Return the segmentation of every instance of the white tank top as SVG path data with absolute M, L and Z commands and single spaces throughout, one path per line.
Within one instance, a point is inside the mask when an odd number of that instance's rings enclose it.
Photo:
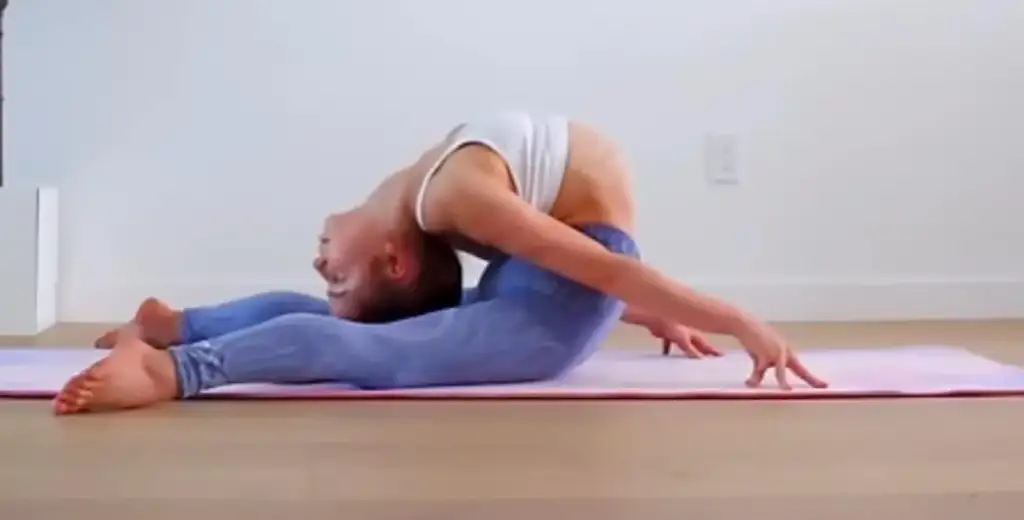
M 531 114 L 510 112 L 476 119 L 458 126 L 449 136 L 451 142 L 422 180 L 415 202 L 415 216 L 420 227 L 424 228 L 423 203 L 427 187 L 440 166 L 454 151 L 467 144 L 478 144 L 486 146 L 502 157 L 509 167 L 514 188 L 519 196 L 533 207 L 544 213 L 550 213 L 560 191 L 569 155 L 569 120 L 564 116 L 536 116 Z

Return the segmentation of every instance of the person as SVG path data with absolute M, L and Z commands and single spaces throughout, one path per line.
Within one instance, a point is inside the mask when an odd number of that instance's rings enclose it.
M 56 414 L 136 408 L 195 396 L 209 389 L 231 384 L 340 382 L 369 390 L 527 382 L 555 378 L 578 365 L 593 352 L 619 320 L 651 325 L 652 331 L 689 338 L 698 332 L 733 336 L 750 354 L 753 369 L 744 383 L 757 388 L 771 370 L 781 389 L 791 389 L 790 371 L 810 386 L 825 387 L 827 383 L 809 372 L 779 332 L 741 308 L 692 289 L 643 262 L 633 237 L 635 220 L 630 171 L 623 152 L 596 128 L 561 116 L 506 112 L 462 122 L 411 164 L 386 178 L 359 206 L 325 218 L 316 267 L 326 281 L 326 301 L 288 293 L 267 293 L 208 307 L 177 312 L 158 301 L 106 340 L 113 344 L 108 356 L 69 379 L 53 403 Z M 452 275 L 449 271 L 434 272 L 444 262 L 428 261 L 425 244 L 440 244 L 483 258 L 488 264 L 477 286 L 456 299 L 449 289 L 424 289 L 423 281 Z

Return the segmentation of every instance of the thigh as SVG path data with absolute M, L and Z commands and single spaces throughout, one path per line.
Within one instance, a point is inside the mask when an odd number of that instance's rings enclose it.
M 600 343 L 621 317 L 625 305 L 617 299 L 523 260 L 512 258 L 500 264 L 482 280 L 480 292 L 487 298 L 498 300 L 510 299 L 519 301 L 534 311 L 532 319 L 542 324 L 563 343 L 577 345 Z
M 524 293 L 496 298 L 384 324 L 359 323 L 318 314 L 289 314 L 215 338 L 173 349 L 184 391 L 193 394 L 223 384 L 261 382 L 280 383 L 339 382 L 372 389 L 529 382 L 555 377 L 574 366 L 594 350 L 618 318 L 617 304 L 597 305 L 592 301 L 569 301 L 564 294 Z
M 570 363 L 573 356 L 534 316 L 527 308 L 511 300 L 489 300 L 440 311 L 400 321 L 370 326 L 341 322 L 335 327 L 340 331 L 331 354 L 327 355 L 342 380 L 367 388 L 397 388 L 526 382 L 552 377 Z
M 397 388 L 448 385 L 496 384 L 536 381 L 556 377 L 583 361 L 602 341 L 621 313 L 614 303 L 599 309 L 591 306 L 595 312 L 583 312 L 582 308 L 564 305 L 566 300 L 548 300 L 544 294 L 521 294 L 486 300 L 393 323 L 360 327 L 356 332 L 374 353 L 366 358 L 387 365 L 387 370 L 369 368 L 366 372 L 386 375 L 384 381 L 362 381 L 362 386 Z M 337 341 L 338 349 L 345 349 L 346 341 Z M 352 326 L 342 323 L 341 328 Z
M 315 314 L 289 314 L 209 340 L 171 348 L 172 355 L 176 358 L 183 394 L 188 395 L 226 384 L 263 382 L 295 384 L 330 381 L 371 389 L 523 382 L 553 377 L 571 364 L 578 350 L 562 342 L 537 311 L 514 298 L 486 301 L 439 311 L 404 320 L 378 324 L 359 323 Z
M 482 300 L 479 287 L 473 287 L 471 288 L 465 288 L 463 291 L 462 296 L 460 301 L 460 305 L 469 305 L 477 302 Z

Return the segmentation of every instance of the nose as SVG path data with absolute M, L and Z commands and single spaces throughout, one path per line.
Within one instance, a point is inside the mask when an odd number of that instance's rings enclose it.
M 313 261 L 313 267 L 322 277 L 326 277 L 325 273 L 326 265 L 326 259 L 318 256 Z

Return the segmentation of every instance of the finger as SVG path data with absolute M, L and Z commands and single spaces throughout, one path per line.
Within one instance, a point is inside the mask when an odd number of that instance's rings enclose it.
M 784 346 L 780 350 L 774 363 L 775 378 L 780 389 L 790 391 L 792 388 L 788 380 L 788 372 L 789 366 L 788 359 L 789 347 Z
M 690 338 L 685 337 L 680 340 L 669 342 L 679 348 L 687 358 L 700 358 L 701 355 L 691 342 Z
M 663 339 L 662 344 L 662 355 L 665 356 L 671 355 L 670 354 L 672 343 L 668 339 L 664 338 L 661 339 Z
M 828 388 L 828 383 L 812 374 L 795 355 L 789 356 L 789 369 L 792 370 L 794 374 L 813 388 Z
M 760 386 L 766 373 L 770 367 L 771 364 L 767 357 L 761 356 L 755 357 L 755 362 L 752 373 L 746 382 L 746 385 L 751 388 L 756 388 Z
M 721 351 L 719 350 L 710 343 L 701 335 L 694 335 L 692 341 L 697 350 L 703 354 L 717 357 L 722 355 Z

